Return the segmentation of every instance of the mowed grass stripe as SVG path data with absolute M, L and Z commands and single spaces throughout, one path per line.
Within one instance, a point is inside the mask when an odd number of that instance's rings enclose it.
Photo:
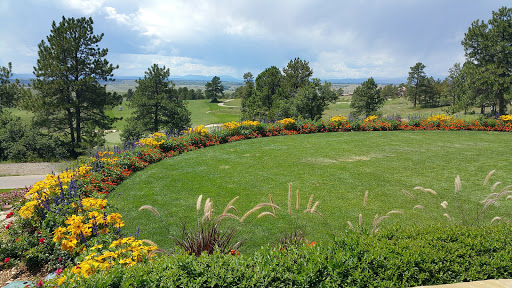
M 241 252 L 249 252 L 260 246 L 276 242 L 280 234 L 297 228 L 305 230 L 308 240 L 319 242 L 328 239 L 331 234 L 348 229 L 347 220 L 357 225 L 359 213 L 363 215 L 363 226 L 369 229 L 376 213 L 381 216 L 391 210 L 403 210 L 406 215 L 394 215 L 381 223 L 383 227 L 397 223 L 404 225 L 426 224 L 448 220 L 442 214 L 447 213 L 459 221 L 463 219 L 475 219 L 482 205 L 478 203 L 490 193 L 489 187 L 498 180 L 505 183 L 497 189 L 512 183 L 509 150 L 510 133 L 452 131 L 396 131 L 382 132 L 331 133 L 265 138 L 226 144 L 190 152 L 152 165 L 143 171 L 136 173 L 120 185 L 109 198 L 123 216 L 126 223 L 125 231 L 132 232 L 141 227 L 141 239 L 151 239 L 164 248 L 173 247 L 164 223 L 174 237 L 180 234 L 182 222 L 191 227 L 196 223 L 196 199 L 201 194 L 213 200 L 216 215 L 221 214 L 225 206 L 234 196 L 241 196 L 234 204 L 242 215 L 256 204 L 269 201 L 269 192 L 281 209 L 278 213 L 278 219 L 266 218 L 256 219 L 256 213 L 242 224 L 239 237 L 247 240 Z M 292 217 L 287 215 L 288 185 L 293 182 L 293 196 L 298 188 L 301 196 L 301 211 L 294 211 Z M 512 209 L 510 200 L 497 207 L 491 207 L 483 220 L 489 222 L 495 216 L 504 216 Z M 318 208 L 324 217 L 302 213 L 311 194 L 315 194 L 314 201 L 320 201 Z M 153 205 L 162 215 L 162 220 L 147 211 L 136 211 L 143 205 Z M 454 180 L 457 174 L 462 178 L 462 192 L 456 195 L 454 191 Z M 417 185 L 437 191 L 438 197 L 412 189 Z M 481 186 L 485 177 L 492 169 L 497 169 L 487 187 Z M 363 199 L 366 189 L 369 193 L 367 208 L 363 206 Z M 417 197 L 410 200 L 401 189 L 406 189 Z M 411 210 L 417 204 L 425 206 L 425 210 Z M 447 210 L 439 205 L 445 199 L 449 204 Z

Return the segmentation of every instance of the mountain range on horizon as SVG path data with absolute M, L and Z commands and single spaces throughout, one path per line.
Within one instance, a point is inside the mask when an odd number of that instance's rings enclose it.
M 207 82 L 211 80 L 214 76 L 196 75 L 185 75 L 183 76 L 177 75 L 173 76 L 169 76 L 169 80 L 180 81 L 198 81 Z M 322 82 L 327 81 L 333 84 L 360 84 L 369 78 L 334 78 L 332 79 L 322 79 L 321 78 Z M 379 84 L 396 84 L 396 85 L 407 82 L 407 77 L 392 77 L 388 78 L 374 77 L 374 80 Z M 31 74 L 20 74 L 14 73 L 12 79 L 26 80 L 33 79 L 35 75 Z M 237 78 L 231 76 L 225 75 L 220 76 L 221 81 L 226 82 L 243 82 L 243 79 Z M 136 80 L 143 77 L 139 76 L 115 76 L 114 78 L 118 80 Z

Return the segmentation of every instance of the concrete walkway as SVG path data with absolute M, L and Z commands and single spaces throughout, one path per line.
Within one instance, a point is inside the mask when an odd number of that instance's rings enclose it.
M 8 189 L 23 188 L 31 186 L 35 183 L 42 180 L 46 177 L 46 173 L 45 175 L 36 175 L 14 176 L 8 176 L 0 177 L 0 189 Z
M 422 286 L 420 287 L 429 288 L 512 288 L 512 280 L 510 279 L 501 279 L 497 280 L 491 280 L 479 281 L 469 282 L 450 284 L 431 286 Z

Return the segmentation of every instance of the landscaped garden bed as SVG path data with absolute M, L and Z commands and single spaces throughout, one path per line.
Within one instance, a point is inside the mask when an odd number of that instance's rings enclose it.
M 137 239 L 137 231 L 123 231 L 124 222 L 122 216 L 106 201 L 106 196 L 114 191 L 116 186 L 133 173 L 142 170 L 150 164 L 185 152 L 240 140 L 285 135 L 352 131 L 443 130 L 512 131 L 509 118 L 467 122 L 444 116 L 433 116 L 428 119 L 405 122 L 396 119 L 382 119 L 375 117 L 350 121 L 343 117 L 334 117 L 329 121 L 296 121 L 288 118 L 275 123 L 264 124 L 256 122 L 226 123 L 222 129 L 211 133 L 202 127 L 197 127 L 177 138 L 158 133 L 138 142 L 135 148 L 128 151 L 101 151 L 91 158 L 81 159 L 78 167 L 55 176 L 50 175 L 43 181 L 37 183 L 15 207 L 13 215 L 16 219 L 5 228 L 0 253 L 4 260 L 4 269 L 22 262 L 28 267 L 36 269 L 44 267 L 59 271 L 55 281 L 47 285 L 85 285 L 84 278 L 91 277 L 91 284 L 105 283 L 144 287 L 161 283 L 174 283 L 185 286 L 194 286 L 194 280 L 198 286 L 212 286 L 214 281 L 229 286 L 265 285 L 272 279 L 280 285 L 309 286 L 322 284 L 331 285 L 366 286 L 376 281 L 384 287 L 433 284 L 500 277 L 509 277 L 509 269 L 502 264 L 509 261 L 506 250 L 480 249 L 484 245 L 477 241 L 511 244 L 498 235 L 510 233 L 507 224 L 496 228 L 485 225 L 473 229 L 464 226 L 447 228 L 443 235 L 453 235 L 453 245 L 468 245 L 456 250 L 468 252 L 459 257 L 477 257 L 483 266 L 491 265 L 492 269 L 478 273 L 466 268 L 450 254 L 457 252 L 448 248 L 432 253 L 430 246 L 415 254 L 398 257 L 393 249 L 406 243 L 399 243 L 376 249 L 388 238 L 393 238 L 390 232 L 369 233 L 375 230 L 338 235 L 331 244 L 313 245 L 307 240 L 297 247 L 283 249 L 267 247 L 253 255 L 222 255 L 190 257 L 186 251 L 175 250 L 172 257 L 152 255 L 156 248 Z M 406 239 L 412 237 L 414 241 L 437 239 L 436 232 L 444 230 L 418 227 L 424 237 L 414 238 L 409 228 L 390 230 Z M 275 274 L 255 273 L 254 271 L 270 271 L 274 266 L 284 270 Z M 157 270 L 154 265 L 161 267 L 176 266 L 176 270 L 169 269 Z M 174 277 L 174 282 L 164 282 L 164 277 Z M 460 241 L 468 237 L 477 244 Z M 392 268 L 399 269 L 394 273 L 384 273 Z M 424 272 L 420 266 L 422 261 L 427 264 Z M 163 272 L 148 273 L 146 269 Z M 104 282 L 93 277 L 105 277 Z M 121 267 L 134 267 L 124 271 Z M 225 277 L 234 281 L 221 280 Z M 208 271 L 199 273 L 196 269 Z

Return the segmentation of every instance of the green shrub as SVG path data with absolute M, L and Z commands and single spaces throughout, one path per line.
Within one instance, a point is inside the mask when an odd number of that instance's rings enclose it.
M 505 225 L 486 226 L 478 227 L 456 226 L 447 227 L 439 225 L 424 227 L 392 227 L 371 236 L 350 231 L 334 237 L 332 243 L 321 243 L 313 247 L 307 246 L 290 246 L 285 250 L 277 248 L 265 247 L 251 256 L 242 255 L 238 256 L 226 255 L 217 252 L 212 255 L 203 254 L 197 258 L 182 252 L 171 256 L 161 256 L 148 264 L 138 265 L 128 269 L 119 267 L 93 276 L 80 283 L 80 287 L 407 287 L 512 277 L 512 250 L 511 239 L 512 227 Z

